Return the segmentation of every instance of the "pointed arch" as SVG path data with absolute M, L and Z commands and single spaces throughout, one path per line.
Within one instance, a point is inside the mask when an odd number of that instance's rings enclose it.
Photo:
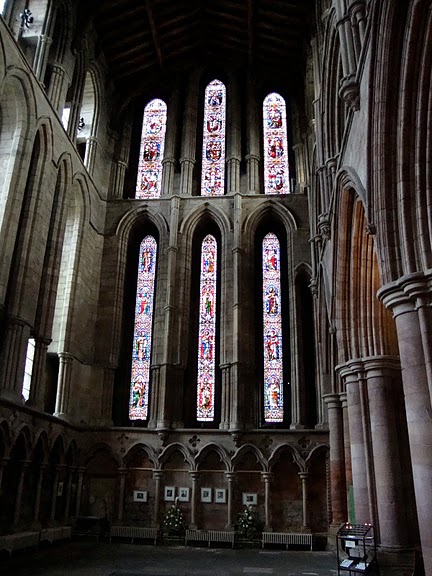
M 232 466 L 234 471 L 238 465 L 243 458 L 247 454 L 252 454 L 256 458 L 257 462 L 262 468 L 263 472 L 269 471 L 269 466 L 268 462 L 265 458 L 261 451 L 253 444 L 248 443 L 243 445 L 239 448 L 232 457 Z
M 176 442 L 171 444 L 170 444 L 164 448 L 159 457 L 159 461 L 161 469 L 163 469 L 169 460 L 176 452 L 180 453 L 184 460 L 186 464 L 188 464 L 190 468 L 190 472 L 195 470 L 195 462 L 193 458 L 184 445 L 180 443 Z
M 138 454 L 142 452 L 146 455 L 149 460 L 154 466 L 156 468 L 158 468 L 158 458 L 154 448 L 142 442 L 137 442 L 130 447 L 123 458 L 123 461 L 125 465 L 129 462 Z
M 213 442 L 210 442 L 201 448 L 195 458 L 196 466 L 197 470 L 199 470 L 201 464 L 210 453 L 216 453 L 220 459 L 220 462 L 224 464 L 226 472 L 231 470 L 231 462 L 228 454 L 224 447 Z

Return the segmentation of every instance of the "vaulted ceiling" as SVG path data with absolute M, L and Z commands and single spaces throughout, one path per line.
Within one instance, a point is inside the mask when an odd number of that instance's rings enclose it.
M 312 17 L 314 0 L 105 0 L 88 0 L 81 5 L 92 11 L 92 17 L 113 79 L 118 88 L 136 87 L 149 80 L 186 69 L 197 64 L 236 68 L 249 66 L 258 71 L 274 70 L 280 69 L 284 74 L 296 71 L 303 61 L 302 52 Z

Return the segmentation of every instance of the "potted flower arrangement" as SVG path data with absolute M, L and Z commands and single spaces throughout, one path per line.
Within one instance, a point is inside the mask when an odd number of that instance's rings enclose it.
M 236 533 L 240 539 L 251 541 L 255 540 L 262 531 L 262 524 L 255 508 L 251 505 L 247 505 L 242 512 L 237 515 L 237 519 L 235 525 Z
M 178 498 L 176 498 L 175 503 L 169 508 L 165 514 L 162 524 L 162 530 L 164 537 L 168 538 L 175 537 L 180 538 L 183 534 L 185 526 L 182 512 L 178 504 Z

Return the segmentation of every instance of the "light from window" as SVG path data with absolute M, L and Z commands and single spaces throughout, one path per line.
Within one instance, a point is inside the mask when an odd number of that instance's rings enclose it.
M 200 296 L 199 323 L 198 356 L 197 399 L 197 421 L 214 421 L 215 369 L 215 343 L 216 321 L 217 245 L 215 238 L 208 234 L 202 242 L 201 251 Z
M 26 401 L 29 399 L 32 374 L 33 367 L 33 363 L 35 347 L 35 341 L 33 338 L 29 338 L 26 353 L 25 369 L 23 382 L 22 393 L 23 396 Z
M 264 176 L 265 194 L 285 194 L 290 193 L 288 161 L 288 147 L 286 117 L 286 107 L 284 99 L 278 94 L 272 93 L 265 98 L 263 106 L 264 136 Z
M 280 245 L 278 239 L 273 233 L 268 233 L 263 240 L 262 251 L 263 261 L 262 265 L 263 277 L 263 318 L 264 340 L 264 420 L 270 423 L 283 422 L 283 374 L 282 351 L 282 320 L 280 294 Z
M 161 194 L 162 164 L 163 159 L 166 128 L 167 112 L 167 106 L 161 99 L 154 99 L 147 104 L 144 111 L 139 162 L 137 183 L 135 197 L 140 199 L 145 198 L 158 198 Z
M 67 130 L 69 121 L 70 113 L 71 110 L 70 107 L 66 107 L 63 109 L 62 116 L 62 123 L 65 130 Z
M 5 8 L 5 7 L 7 0 L 0 0 L 0 12 L 3 16 Z
M 146 236 L 140 245 L 135 315 L 131 379 L 131 389 L 129 409 L 129 416 L 130 420 L 147 419 L 149 399 L 150 369 L 152 337 L 153 311 L 157 247 L 156 240 L 151 236 Z
M 224 84 L 218 80 L 214 80 L 207 87 L 205 91 L 204 124 L 202 163 L 201 196 L 216 196 L 224 194 L 225 165 L 225 128 L 226 106 L 226 90 Z

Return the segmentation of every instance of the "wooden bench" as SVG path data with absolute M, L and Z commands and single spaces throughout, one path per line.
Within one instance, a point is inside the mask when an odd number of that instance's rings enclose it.
M 262 548 L 264 548 L 265 544 L 284 544 L 288 550 L 290 545 L 298 546 L 301 545 L 308 546 L 312 551 L 313 541 L 313 535 L 309 533 L 288 533 L 266 532 L 262 532 Z
M 208 547 L 210 547 L 211 543 L 230 543 L 234 549 L 234 543 L 235 533 L 231 531 L 209 530 L 186 530 L 185 539 L 185 545 L 186 547 L 189 541 L 201 541 L 208 542 Z
M 35 532 L 23 532 L 11 534 L 0 536 L 0 551 L 7 551 L 11 557 L 13 550 L 20 550 L 33 547 L 37 547 L 39 544 L 40 536 L 40 532 L 39 531 Z
M 154 544 L 156 544 L 159 537 L 159 532 L 157 528 L 146 527 L 126 526 L 111 526 L 110 533 L 110 543 L 113 538 L 130 538 L 132 543 L 134 542 L 134 539 L 146 539 L 153 540 Z
M 55 527 L 43 529 L 40 532 L 40 542 L 48 542 L 51 544 L 55 541 L 59 541 L 67 539 L 71 540 L 72 534 L 72 526 L 62 526 L 60 527 Z

